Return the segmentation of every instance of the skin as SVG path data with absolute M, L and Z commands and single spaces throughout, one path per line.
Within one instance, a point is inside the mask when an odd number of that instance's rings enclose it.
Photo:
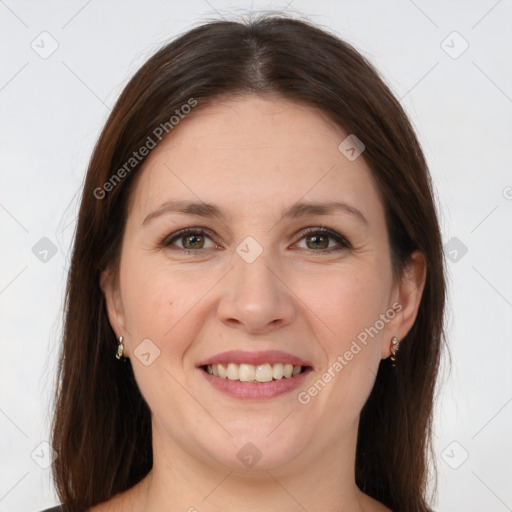
M 111 324 L 117 336 L 124 335 L 124 355 L 130 358 L 139 387 L 152 412 L 154 466 L 149 475 L 133 488 L 90 510 L 97 511 L 234 511 L 238 510 L 335 511 L 383 511 L 388 509 L 359 490 L 353 477 L 359 414 L 373 386 L 380 359 L 389 357 L 392 336 L 402 339 L 414 324 L 425 282 L 425 259 L 416 252 L 401 281 L 393 280 L 383 206 L 370 170 L 362 156 L 351 162 L 337 148 L 347 135 L 317 110 L 276 96 L 248 96 L 217 101 L 188 116 L 150 153 L 130 200 L 119 269 L 105 271 L 101 280 Z M 314 369 L 301 388 L 266 401 L 234 399 L 214 389 L 196 366 L 206 358 L 232 348 L 253 351 L 276 349 L 290 352 L 310 362 Z M 371 326 L 398 301 L 402 308 L 307 405 L 299 403 L 297 393 L 310 387 L 347 350 L 360 332 Z M 298 200 L 314 202 L 343 201 L 360 210 L 368 224 L 345 212 L 283 220 L 282 211 Z M 211 202 L 227 212 L 224 220 L 174 213 L 159 215 L 143 225 L 144 218 L 170 199 Z M 325 226 L 346 237 L 352 246 L 326 254 L 328 248 L 341 246 L 334 238 L 316 240 L 304 228 Z M 203 227 L 213 233 L 197 240 L 178 237 L 170 248 L 159 245 L 159 240 L 187 227 Z M 247 236 L 253 236 L 264 252 L 250 264 L 235 251 Z M 161 354 L 147 367 L 133 353 L 143 339 L 151 339 Z M 236 454 L 249 441 L 263 454 L 258 463 L 247 469 Z M 183 246 L 188 242 L 198 254 L 183 254 Z

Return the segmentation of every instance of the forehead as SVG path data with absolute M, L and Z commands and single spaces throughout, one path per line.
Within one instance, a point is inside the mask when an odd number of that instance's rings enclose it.
M 140 172 L 132 199 L 133 213 L 141 219 L 153 208 L 171 199 L 187 199 L 231 205 L 238 215 L 264 213 L 274 206 L 280 209 L 297 200 L 342 200 L 351 203 L 369 216 L 383 216 L 383 207 L 370 169 L 362 157 L 351 162 L 339 149 L 339 145 L 348 135 L 319 110 L 278 97 L 251 97 L 218 100 L 200 108 L 181 121 L 166 138 L 153 149 Z

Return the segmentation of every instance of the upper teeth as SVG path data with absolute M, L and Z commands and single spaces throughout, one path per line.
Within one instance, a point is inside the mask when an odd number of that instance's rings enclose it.
M 206 369 L 209 374 L 223 378 L 245 382 L 268 382 L 274 379 L 289 378 L 298 375 L 302 371 L 302 366 L 294 366 L 290 364 L 277 363 L 272 365 L 267 363 L 256 366 L 249 364 L 240 364 L 230 363 L 228 364 L 221 364 L 207 365 Z

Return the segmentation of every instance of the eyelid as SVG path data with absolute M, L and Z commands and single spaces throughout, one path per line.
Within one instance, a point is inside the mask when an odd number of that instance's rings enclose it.
M 332 229 L 324 226 L 318 225 L 319 226 L 310 227 L 306 228 L 299 233 L 299 237 L 296 243 L 301 240 L 307 235 L 311 233 L 320 233 L 331 238 L 335 240 L 345 248 L 352 248 L 350 241 L 343 235 Z M 327 253 L 337 251 L 336 247 L 320 251 L 314 251 L 312 252 Z
M 218 245 L 213 234 L 209 229 L 201 227 L 187 227 L 189 228 L 184 228 L 165 236 L 159 243 L 159 246 L 166 247 L 170 246 L 172 242 L 186 235 L 193 234 L 198 234 L 209 237 L 213 241 Z M 184 251 L 195 252 L 199 252 L 204 249 L 193 250 L 183 249 L 178 247 L 179 250 Z

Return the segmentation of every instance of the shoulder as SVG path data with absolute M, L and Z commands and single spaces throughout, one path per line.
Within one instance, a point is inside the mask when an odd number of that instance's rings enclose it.
M 65 508 L 64 508 L 60 505 L 47 509 L 40 511 L 42 512 L 66 512 Z

